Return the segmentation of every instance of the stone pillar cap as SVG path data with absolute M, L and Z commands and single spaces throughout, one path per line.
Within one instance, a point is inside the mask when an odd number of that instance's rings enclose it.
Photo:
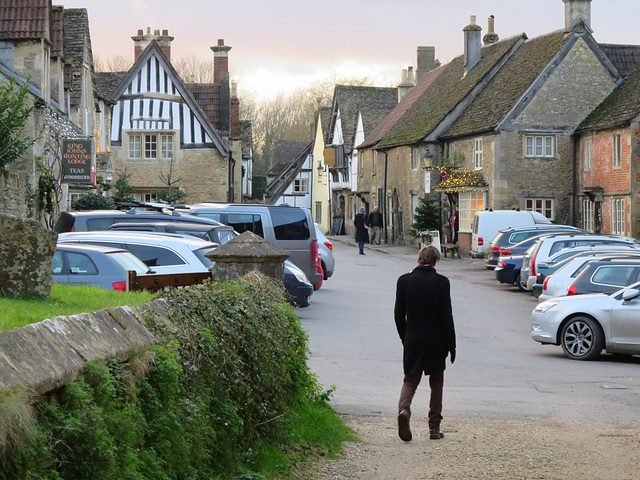
M 246 231 L 225 244 L 220 246 L 206 254 L 206 257 L 215 262 L 224 259 L 225 262 L 231 259 L 238 261 L 243 261 L 240 259 L 249 259 L 254 262 L 267 261 L 283 261 L 291 256 L 288 252 L 273 245 L 258 235 L 250 231 Z

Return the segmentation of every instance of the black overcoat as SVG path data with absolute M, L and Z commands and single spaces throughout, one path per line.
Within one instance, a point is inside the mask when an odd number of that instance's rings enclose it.
M 436 272 L 435 268 L 428 266 L 418 266 L 409 273 L 400 276 L 397 282 L 396 299 L 394 310 L 394 317 L 398 333 L 403 343 L 403 366 L 405 374 L 412 375 L 420 367 L 427 375 L 445 370 L 445 360 L 449 352 L 456 348 L 456 338 L 451 304 L 450 285 L 448 278 Z
M 366 218 L 364 213 L 359 213 L 355 215 L 354 221 L 354 225 L 356 229 L 355 241 L 358 243 L 369 243 L 369 236 L 368 231 L 366 227 Z

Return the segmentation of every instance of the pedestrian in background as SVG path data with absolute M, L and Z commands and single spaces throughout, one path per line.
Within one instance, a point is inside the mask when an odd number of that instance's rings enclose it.
M 431 244 L 420 249 L 418 253 L 418 265 L 410 272 L 399 277 L 397 284 L 394 317 L 398 333 L 403 345 L 403 362 L 404 378 L 398 406 L 398 432 L 401 439 L 408 442 L 413 438 L 410 428 L 411 404 L 423 374 L 429 376 L 430 396 L 428 419 L 431 440 L 445 437 L 440 428 L 442 417 L 442 407 L 445 361 L 448 354 L 453 365 L 456 355 L 456 339 L 450 295 L 450 283 L 448 278 L 436 272 L 435 267 L 440 259 L 440 251 Z
M 370 241 L 372 245 L 377 239 L 377 245 L 380 245 L 382 229 L 384 224 L 383 219 L 383 215 L 379 211 L 379 207 L 375 206 L 373 210 L 369 215 L 367 223 L 370 229 L 371 233 L 371 237 Z
M 365 255 L 364 250 L 364 245 L 369 242 L 368 226 L 366 220 L 365 211 L 364 207 L 361 207 L 358 214 L 357 213 L 354 219 L 354 225 L 356 229 L 355 241 L 358 243 L 360 255 Z

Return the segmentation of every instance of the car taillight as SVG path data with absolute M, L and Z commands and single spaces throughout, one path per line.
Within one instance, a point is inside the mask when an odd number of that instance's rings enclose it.
M 499 253 L 501 251 L 501 247 L 497 246 L 491 246 L 490 248 L 490 252 L 497 253 Z
M 535 268 L 536 255 L 535 254 L 532 258 L 531 256 L 530 265 L 530 276 L 534 276 L 536 275 Z
M 478 246 L 483 246 L 484 244 L 483 238 L 481 237 L 479 237 L 478 240 Z
M 571 296 L 576 294 L 576 286 L 572 285 L 568 288 L 567 296 Z
M 502 261 L 498 261 L 497 266 L 500 268 L 504 268 L 506 265 L 506 263 Z
M 317 268 L 318 262 L 318 244 L 317 240 L 313 240 L 312 243 L 311 247 L 312 251 L 312 266 L 316 266 Z
M 501 249 L 500 251 L 500 255 L 503 256 L 511 255 L 512 251 L 511 249 Z
M 546 291 L 547 289 L 548 284 L 550 277 L 548 277 L 550 276 L 546 277 L 543 283 L 543 291 Z
M 332 250 L 333 248 L 333 246 L 331 242 L 327 241 L 325 242 L 324 243 L 329 250 Z
M 127 284 L 126 279 L 125 281 L 115 282 L 112 285 L 114 289 L 115 290 L 121 292 L 125 292 L 127 287 Z

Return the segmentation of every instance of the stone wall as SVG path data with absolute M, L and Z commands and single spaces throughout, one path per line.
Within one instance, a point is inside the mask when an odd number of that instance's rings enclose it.
M 139 307 L 119 307 L 64 317 L 57 317 L 24 327 L 0 332 L 0 389 L 8 389 L 16 387 L 25 387 L 37 394 L 43 394 L 73 381 L 82 373 L 85 363 L 93 360 L 104 361 L 114 358 L 126 358 L 134 352 L 148 348 L 155 343 L 155 339 L 145 326 L 144 319 L 148 316 L 154 316 L 159 322 L 167 318 L 167 303 L 163 300 L 156 300 Z
M 22 218 L 26 218 L 28 212 L 26 194 L 27 190 L 25 177 L 23 173 L 17 172 L 5 172 L 0 175 L 0 211 L 7 214 Z
M 19 298 L 49 298 L 52 281 L 52 258 L 56 248 L 57 234 L 51 230 L 47 230 L 35 221 L 20 219 L 14 216 L 4 214 L 0 214 L 0 294 L 10 297 Z

